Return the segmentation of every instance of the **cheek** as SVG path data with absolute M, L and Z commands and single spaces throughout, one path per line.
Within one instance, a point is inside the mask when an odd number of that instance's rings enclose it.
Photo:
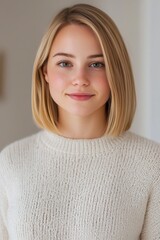
M 110 91 L 110 89 L 108 81 L 106 75 L 103 74 L 97 78 L 95 82 L 95 83 L 99 89 Z
M 99 95 L 105 100 L 103 101 L 107 101 L 109 99 L 110 95 L 110 88 L 106 75 L 103 75 L 97 79 L 96 82 L 97 86 L 96 84 L 95 87 L 101 94 Z
M 58 73 L 54 72 L 54 73 L 49 75 L 49 80 L 48 82 L 50 87 L 55 87 L 57 89 L 58 87 L 58 89 L 64 86 L 64 85 L 66 81 L 64 80 L 66 79 L 64 74 L 60 73 Z
M 107 78 L 105 77 L 106 78 L 102 78 L 100 82 L 102 87 L 103 88 L 107 88 L 108 89 L 109 88 L 109 84 Z
M 65 75 L 61 73 L 57 73 L 55 71 L 53 75 L 53 73 L 48 75 L 48 81 L 50 93 L 53 99 L 56 100 L 58 97 L 59 99 L 59 94 L 63 93 L 67 86 L 67 83 Z

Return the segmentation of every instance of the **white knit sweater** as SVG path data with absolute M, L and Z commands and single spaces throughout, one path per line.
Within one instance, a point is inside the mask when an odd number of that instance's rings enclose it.
M 44 131 L 40 131 L 39 133 L 14 143 L 4 149 L 0 154 L 0 240 L 136 240 L 140 239 L 147 240 L 160 240 L 160 145 L 152 142 L 129 132 L 123 134 L 117 138 L 105 137 L 89 140 L 77 140 L 69 139 Z

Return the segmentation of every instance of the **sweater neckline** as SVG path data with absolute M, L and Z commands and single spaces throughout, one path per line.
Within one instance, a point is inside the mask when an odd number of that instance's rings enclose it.
M 46 146 L 52 150 L 63 153 L 67 154 L 81 154 L 85 155 L 88 154 L 93 155 L 102 154 L 106 151 L 109 152 L 107 151 L 115 150 L 115 148 L 119 148 L 127 134 L 127 132 L 122 133 L 121 135 L 117 137 L 113 137 L 105 135 L 101 137 L 92 139 L 77 139 L 67 138 L 47 130 L 42 130 L 40 136 L 41 142 L 46 145 Z

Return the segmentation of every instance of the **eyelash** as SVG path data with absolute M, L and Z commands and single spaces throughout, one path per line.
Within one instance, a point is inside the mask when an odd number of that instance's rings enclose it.
M 57 65 L 63 68 L 66 67 L 71 67 L 73 66 L 70 62 L 66 61 L 61 61 L 57 63 Z M 65 66 L 64 65 L 65 63 Z M 66 66 L 66 65 L 67 65 L 68 66 Z
M 105 64 L 102 62 L 95 62 L 93 63 L 89 66 L 95 65 L 99 65 L 99 67 L 94 67 L 97 68 L 101 68 L 105 67 Z
M 68 67 L 72 67 L 73 66 L 72 63 L 71 63 L 68 61 L 61 61 L 57 63 L 57 65 L 63 68 Z M 102 62 L 94 62 L 90 64 L 89 67 L 94 68 L 101 68 L 105 67 L 105 64 Z M 94 66 L 97 65 L 98 65 L 98 67 Z

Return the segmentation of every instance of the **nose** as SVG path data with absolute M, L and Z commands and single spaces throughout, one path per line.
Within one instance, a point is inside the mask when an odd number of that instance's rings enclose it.
M 80 69 L 76 71 L 74 76 L 72 82 L 73 85 L 82 86 L 87 86 L 89 85 L 89 81 L 88 76 L 85 70 L 81 69 Z

